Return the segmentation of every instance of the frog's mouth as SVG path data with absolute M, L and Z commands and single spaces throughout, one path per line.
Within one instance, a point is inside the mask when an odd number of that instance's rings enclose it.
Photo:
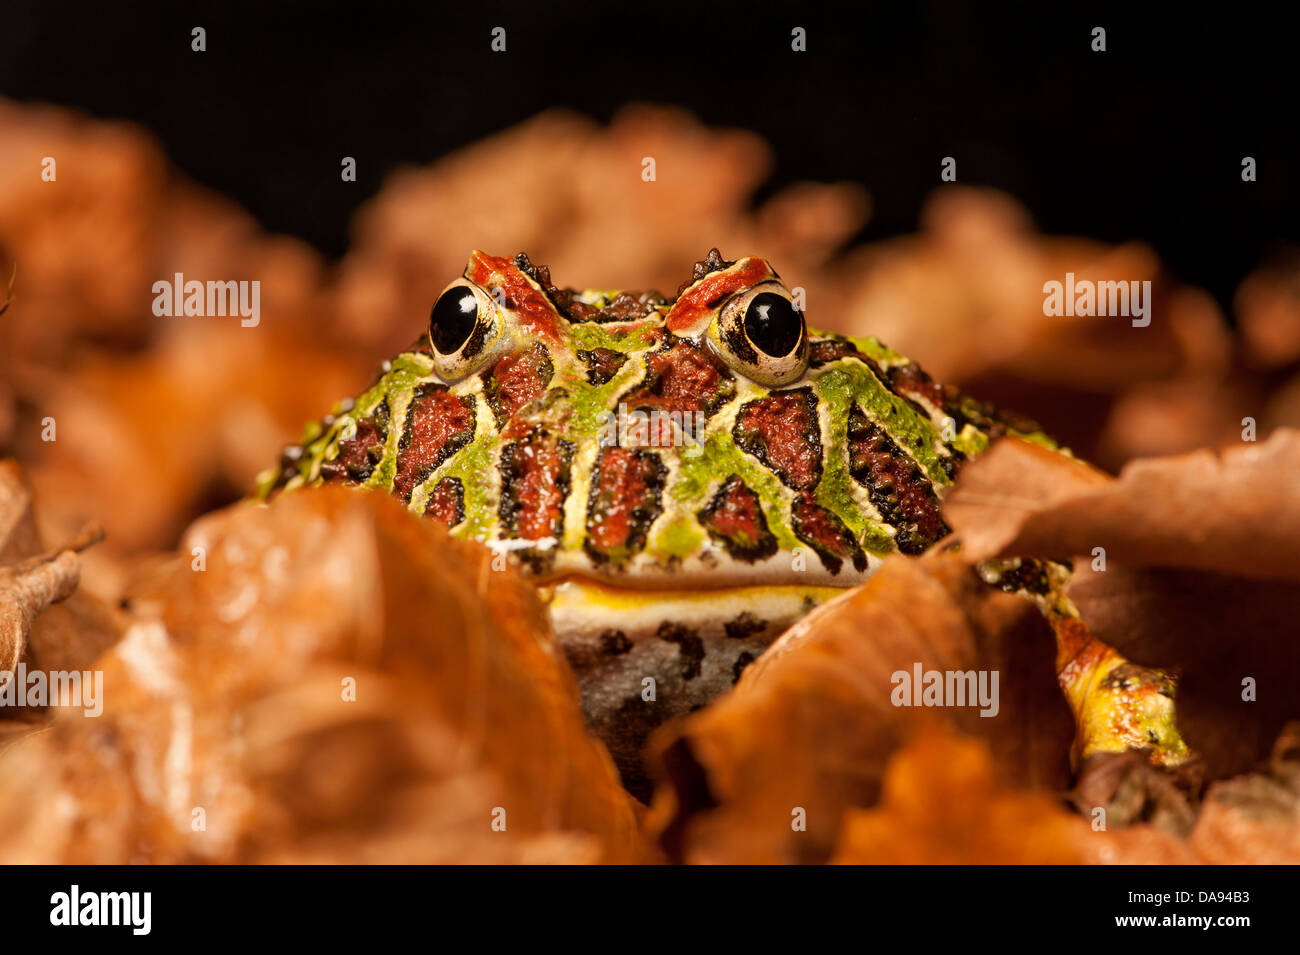
M 777 583 L 681 589 L 653 589 L 622 587 L 575 574 L 544 583 L 538 588 L 550 610 L 553 627 L 562 644 L 597 639 L 605 635 L 620 635 L 630 641 L 663 634 L 665 626 L 708 637 L 743 639 L 767 634 L 771 639 L 812 608 L 846 591 L 847 587 Z

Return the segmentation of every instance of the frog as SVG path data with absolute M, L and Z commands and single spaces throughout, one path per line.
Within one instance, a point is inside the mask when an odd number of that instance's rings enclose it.
M 1068 455 L 1037 423 L 935 382 L 917 363 L 876 340 L 809 328 L 801 301 L 765 258 L 727 259 L 715 248 L 695 264 L 675 293 L 561 287 L 524 253 L 509 257 L 471 251 L 464 271 L 438 294 L 417 340 L 381 366 L 374 384 L 312 424 L 257 481 L 261 501 L 304 486 L 339 484 L 391 494 L 413 513 L 446 526 L 453 536 L 478 541 L 532 580 L 548 608 L 555 639 L 576 676 L 587 724 L 607 745 L 629 790 L 645 792 L 644 745 L 657 725 L 697 710 L 723 695 L 787 628 L 814 608 L 866 581 L 891 555 L 919 556 L 950 536 L 940 503 L 965 463 L 1008 435 Z M 1117 693 L 1139 686 L 1151 691 L 1125 710 L 1138 744 L 1159 733 L 1162 758 L 1176 761 L 1184 750 L 1164 701 L 1172 687 L 1163 673 L 1126 674 Z M 1035 563 L 983 568 L 988 583 L 1034 598 L 1066 630 L 1078 623 L 1060 590 L 1027 585 L 1047 577 Z

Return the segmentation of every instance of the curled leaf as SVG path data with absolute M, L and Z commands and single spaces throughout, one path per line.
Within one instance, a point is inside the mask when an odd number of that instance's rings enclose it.
M 966 468 L 945 503 L 945 511 L 971 558 L 1009 554 L 1077 560 L 1068 593 L 1092 635 L 1139 665 L 1178 671 L 1179 726 L 1188 745 L 1203 759 L 1209 781 L 1251 769 L 1297 709 L 1290 688 L 1300 684 L 1300 659 L 1293 642 L 1300 545 L 1300 433 L 1284 429 L 1262 444 L 1132 462 L 1115 481 L 1078 481 L 1079 467 L 1013 441 L 1002 441 Z
M 585 862 L 646 860 L 631 800 L 621 788 L 609 757 L 583 727 L 574 681 L 548 634 L 544 610 L 532 588 L 513 572 L 493 571 L 488 549 L 451 539 L 442 528 L 412 515 L 385 495 L 330 488 L 284 496 L 269 507 L 243 504 L 204 519 L 191 529 L 175 562 L 132 590 L 136 621 L 124 639 L 102 659 L 104 710 L 97 720 L 61 707 L 50 730 L 15 743 L 0 755 L 0 857 L 7 861 L 122 862 L 276 862 L 299 861 Z
M 1041 792 L 1014 789 L 999 782 L 988 746 L 977 740 L 948 732 L 932 731 L 919 736 L 893 756 L 886 771 L 882 799 L 875 809 L 849 811 L 832 861 L 841 864 L 1072 864 L 1086 861 L 1088 827 L 1086 821 L 1063 810 L 1055 800 Z
M 13 673 L 22 659 L 53 670 L 78 669 L 115 640 L 119 632 L 112 614 L 92 598 L 81 596 L 64 607 L 51 607 L 72 597 L 80 579 L 79 553 L 102 540 L 103 530 L 92 525 L 58 548 L 42 550 L 31 507 L 31 495 L 14 461 L 0 461 L 0 678 Z
M 1131 566 L 1191 568 L 1265 579 L 1300 579 L 1300 466 L 1300 433 L 1282 428 L 1267 441 L 1218 452 L 1203 450 L 1177 456 L 1134 461 L 1113 481 L 1087 476 L 1088 467 L 1013 439 L 1001 441 L 967 468 L 945 502 L 945 513 L 975 560 L 998 556 L 1093 557 L 1095 548 L 1103 547 L 1107 560 Z
M 843 815 L 851 807 L 869 806 L 879 798 L 886 759 L 905 740 L 935 719 L 988 738 L 1003 778 L 1033 785 L 1063 788 L 1068 777 L 1067 754 L 1072 733 L 1069 713 L 1055 685 L 1050 632 L 1031 603 L 986 587 L 961 559 L 936 553 L 922 559 L 890 558 L 866 584 L 821 607 L 795 625 L 746 671 L 732 693 L 651 740 L 659 781 L 648 821 L 672 857 L 693 862 L 776 862 L 825 861 L 831 854 Z M 982 718 L 979 706 L 919 707 L 911 694 L 896 695 L 904 677 L 935 670 L 946 672 L 981 670 L 997 676 L 998 708 Z M 806 829 L 791 826 L 802 817 Z

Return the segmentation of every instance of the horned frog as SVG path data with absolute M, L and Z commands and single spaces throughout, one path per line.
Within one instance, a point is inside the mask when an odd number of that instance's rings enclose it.
M 695 710 L 723 693 L 786 627 L 816 605 L 865 580 L 888 554 L 919 555 L 949 533 L 939 502 L 963 463 L 1006 434 L 1056 449 L 1037 425 L 938 385 L 915 363 L 875 340 L 814 332 L 777 272 L 761 257 L 726 261 L 714 248 L 671 299 L 655 292 L 559 289 L 544 266 L 476 251 L 432 306 L 427 334 L 383 366 L 376 384 L 313 425 L 258 482 L 261 498 L 303 485 L 338 483 L 388 491 L 413 511 L 497 550 L 534 579 L 549 607 L 555 635 L 578 676 L 584 712 L 631 785 L 641 781 L 640 748 L 649 730 L 666 718 Z M 1186 752 L 1173 727 L 1167 680 L 1154 670 L 1125 713 L 1138 721 L 1115 745 L 1147 744 L 1158 726 L 1162 759 L 1177 760 Z

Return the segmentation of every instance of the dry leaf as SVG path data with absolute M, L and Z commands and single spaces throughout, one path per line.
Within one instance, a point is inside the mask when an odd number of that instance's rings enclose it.
M 358 366 L 355 360 L 305 338 L 261 328 L 242 328 L 238 324 L 194 326 L 143 357 L 94 360 L 76 378 L 49 389 L 43 407 L 57 422 L 58 440 L 44 445 L 33 474 L 50 525 L 65 533 L 95 517 L 105 524 L 112 553 L 133 553 L 170 547 L 193 514 L 246 494 L 257 472 L 276 460 L 287 435 L 297 435 L 306 421 L 322 416 L 340 398 L 360 390 L 371 371 Z M 95 490 L 103 488 L 111 494 L 111 507 Z
M 37 532 L 31 494 L 15 461 L 0 461 L 0 673 L 12 673 L 20 661 L 47 672 L 81 670 L 121 636 L 121 616 L 92 597 L 75 593 L 80 577 L 79 553 L 98 541 L 103 534 L 95 527 L 54 550 L 45 550 Z M 0 716 L 16 715 L 0 712 Z
M 881 804 L 874 809 L 849 811 L 832 861 L 841 864 L 965 864 L 996 865 L 1019 864 L 1055 865 L 1084 862 L 1089 827 L 1083 819 L 1062 810 L 1058 802 L 1044 793 L 1010 789 L 999 783 L 987 745 L 973 739 L 933 731 L 917 737 L 892 757 L 886 770 Z
M 1266 442 L 1247 444 L 1218 453 L 1206 449 L 1175 457 L 1133 461 L 1113 483 L 1079 477 L 1086 465 L 1050 454 L 1019 441 L 1002 441 L 963 471 L 957 487 L 945 498 L 945 513 L 975 560 L 996 556 L 1091 557 L 1094 547 L 1105 547 L 1107 560 L 1130 566 L 1179 567 L 1269 579 L 1300 579 L 1300 486 L 1293 477 L 1300 473 L 1300 433 L 1282 429 Z
M 329 488 L 285 495 L 268 508 L 243 504 L 205 519 L 190 529 L 180 558 L 132 601 L 140 617 L 123 641 L 103 659 L 105 711 L 97 720 L 63 709 L 49 731 L 11 745 L 0 758 L 0 827 L 5 862 L 371 861 L 516 862 L 631 861 L 645 858 L 632 806 L 607 755 L 583 728 L 573 679 L 547 634 L 543 609 L 532 588 L 512 572 L 493 572 L 486 548 L 452 540 L 438 525 L 418 519 L 384 495 Z
M 878 798 L 885 759 L 913 732 L 931 719 L 944 719 L 992 740 L 1004 779 L 1056 788 L 1064 787 L 1072 728 L 1069 713 L 1056 687 L 1051 633 L 1030 603 L 985 587 L 962 560 L 934 554 L 924 559 L 890 558 L 868 582 L 806 616 L 745 671 L 733 692 L 679 725 L 662 731 L 652 742 L 661 783 L 653 800 L 650 824 L 673 856 L 691 862 L 823 862 L 830 854 L 844 811 L 871 804 Z M 999 670 L 1000 708 L 996 716 L 982 719 L 974 708 L 931 709 L 894 706 L 892 674 L 919 666 L 924 670 Z M 792 812 L 806 812 L 807 832 L 791 830 Z
M 880 807 L 848 812 L 833 862 L 851 864 L 1064 864 L 1075 863 L 1142 864 L 1295 864 L 1300 858 L 1300 787 L 1296 786 L 1294 762 L 1288 762 L 1285 776 L 1276 762 L 1273 772 L 1236 778 L 1212 787 L 1192 832 L 1185 840 L 1169 833 L 1170 823 L 1159 819 L 1161 810 L 1147 809 L 1158 821 L 1123 827 L 1120 805 L 1091 803 L 1083 818 L 1064 811 L 1058 802 L 1040 793 L 1010 788 L 998 781 L 986 744 L 951 734 L 933 733 L 918 737 L 890 760 Z M 1105 828 L 1094 829 L 1089 823 L 1096 808 L 1105 808 Z M 1131 762 L 1145 773 L 1159 773 L 1143 762 L 1120 757 L 1115 763 Z M 1176 826 L 1190 826 L 1188 819 L 1180 819 Z
M 1012 441 L 1003 441 L 967 467 L 945 502 L 945 512 L 973 559 L 1000 554 L 1080 559 L 1069 593 L 1094 635 L 1137 663 L 1178 670 L 1178 724 L 1190 748 L 1202 758 L 1210 781 L 1247 770 L 1260 758 L 1287 720 L 1298 715 L 1291 688 L 1300 684 L 1300 658 L 1292 641 L 1300 566 L 1300 486 L 1292 479 L 1300 470 L 1300 433 L 1282 430 L 1266 442 L 1218 453 L 1202 451 L 1176 457 L 1135 461 L 1113 482 L 1079 481 L 1080 467 Z

